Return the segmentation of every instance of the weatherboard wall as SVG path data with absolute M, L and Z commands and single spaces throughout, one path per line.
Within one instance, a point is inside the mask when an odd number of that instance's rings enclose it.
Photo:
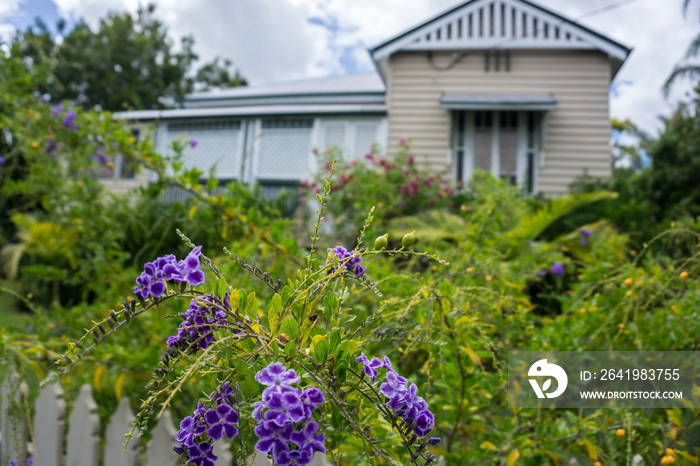
M 544 166 L 538 166 L 537 191 L 547 194 L 559 194 L 567 192 L 570 184 L 576 177 L 585 173 L 598 177 L 608 177 L 612 174 L 609 147 L 610 130 L 608 90 L 611 74 L 609 58 L 603 52 L 584 50 L 519 50 L 510 52 L 510 71 L 505 70 L 504 52 L 501 53 L 500 71 L 494 71 L 493 54 L 490 65 L 491 71 L 485 71 L 485 53 L 481 51 L 469 51 L 463 59 L 449 69 L 439 70 L 447 67 L 459 53 L 452 52 L 434 52 L 431 63 L 426 52 L 400 52 L 391 56 L 385 78 L 387 83 L 388 141 L 390 152 L 397 150 L 399 138 L 411 138 L 413 152 L 433 170 L 451 170 L 449 152 L 449 111 L 441 107 L 440 98 L 443 93 L 552 93 L 557 101 L 555 109 L 549 112 L 545 143 Z

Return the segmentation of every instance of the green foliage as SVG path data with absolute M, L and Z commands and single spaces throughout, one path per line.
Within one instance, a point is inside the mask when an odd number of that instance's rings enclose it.
M 399 216 L 412 215 L 429 208 L 442 208 L 457 209 L 470 196 L 465 193 L 452 187 L 445 176 L 420 169 L 421 160 L 411 153 L 409 145 L 405 142 L 400 145 L 398 152 L 388 157 L 382 157 L 377 152 L 377 147 L 373 146 L 362 160 L 344 161 L 342 153 L 336 148 L 332 148 L 321 154 L 317 154 L 319 167 L 323 167 L 310 182 L 302 182 L 313 195 L 319 194 L 325 174 L 330 168 L 333 161 L 337 161 L 337 169 L 334 175 L 333 195 L 329 200 L 328 211 L 335 223 L 337 232 L 348 242 L 358 234 L 368 212 L 373 206 L 380 222 Z

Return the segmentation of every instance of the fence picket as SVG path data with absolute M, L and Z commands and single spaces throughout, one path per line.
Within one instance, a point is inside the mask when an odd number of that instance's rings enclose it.
M 179 456 L 173 451 L 173 447 L 176 443 L 174 439 L 176 431 L 173 425 L 172 417 L 170 411 L 166 410 L 161 417 L 154 428 L 151 433 L 151 439 L 147 445 L 147 466 L 176 466 L 182 463 Z
M 111 417 L 105 435 L 106 444 L 104 455 L 104 462 L 105 466 L 134 466 L 137 464 L 138 432 L 136 429 L 124 452 L 124 445 L 126 442 L 125 434 L 132 432 L 132 426 L 135 421 L 135 416 L 131 410 L 129 397 L 122 397 L 118 405 L 117 409 Z
M 90 385 L 86 384 L 81 387 L 79 395 L 72 408 L 68 425 L 67 466 L 94 466 L 99 464 L 99 447 L 100 441 L 99 437 L 100 423 L 99 418 L 96 412 L 97 408 L 96 404 L 92 396 Z
M 35 463 L 39 466 L 61 466 L 63 462 L 63 446 L 65 430 L 65 424 L 66 404 L 64 398 L 64 392 L 58 381 L 42 388 L 35 402 L 35 412 L 33 420 L 33 433 L 35 450 Z
M 215 463 L 218 466 L 232 466 L 233 462 L 233 458 L 230 449 L 230 445 L 227 443 L 222 441 L 214 442 L 213 454 L 218 457 Z
M 22 396 L 26 396 L 27 392 L 26 384 L 20 381 L 19 375 L 11 368 L 9 373 L 4 379 L 0 391 L 0 432 L 2 432 L 2 443 L 0 447 L 0 464 L 5 465 L 14 460 L 21 464 L 26 461 L 27 451 L 27 427 L 25 419 L 25 413 L 22 403 Z

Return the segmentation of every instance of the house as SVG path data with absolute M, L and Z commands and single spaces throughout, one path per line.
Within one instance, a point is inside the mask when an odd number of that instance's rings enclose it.
M 409 138 L 415 157 L 431 170 L 449 173 L 457 183 L 468 179 L 477 167 L 529 191 L 553 195 L 565 193 L 573 180 L 584 173 L 599 177 L 611 176 L 609 105 L 609 86 L 632 49 L 580 24 L 526 0 L 472 0 L 463 3 L 369 49 L 378 72 L 213 91 L 188 95 L 182 109 L 122 112 L 119 116 L 136 122 L 155 122 L 157 147 L 166 153 L 170 141 L 185 132 L 200 145 L 187 151 L 187 162 L 206 171 L 215 164 L 218 178 L 272 187 L 294 185 L 316 168 L 312 149 L 338 145 L 347 158 L 361 158 L 375 141 L 392 154 L 401 138 Z

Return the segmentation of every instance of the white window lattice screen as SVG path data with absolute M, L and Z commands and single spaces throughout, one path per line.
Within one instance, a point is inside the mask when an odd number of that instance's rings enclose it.
M 241 121 L 232 121 L 230 122 L 173 123 L 168 125 L 166 146 L 170 152 L 171 141 L 183 138 L 183 133 L 187 134 L 187 140 L 193 140 L 197 141 L 196 147 L 192 147 L 188 144 L 183 152 L 184 166 L 189 169 L 195 167 L 202 170 L 207 177 L 211 168 L 215 167 L 215 177 L 225 179 L 239 179 L 241 170 L 241 157 L 239 145 L 241 134 Z
M 371 151 L 372 144 L 380 140 L 379 129 L 380 126 L 379 121 L 333 120 L 322 122 L 322 136 L 320 140 L 321 150 L 335 146 L 339 147 L 342 151 L 344 158 L 348 160 L 355 159 L 361 159 L 366 154 Z
M 364 123 L 355 125 L 354 145 L 353 154 L 356 159 L 362 158 L 366 154 L 370 152 L 373 144 L 378 141 L 378 131 L 379 125 L 375 123 Z
M 339 122 L 335 123 L 324 123 L 323 140 L 322 145 L 324 149 L 336 146 L 345 153 L 347 151 L 346 134 L 346 128 L 347 124 L 344 122 Z
M 287 180 L 297 180 L 308 176 L 309 159 L 311 148 L 311 134 L 314 120 L 308 119 L 300 119 L 298 120 L 263 120 L 255 173 L 256 179 Z

